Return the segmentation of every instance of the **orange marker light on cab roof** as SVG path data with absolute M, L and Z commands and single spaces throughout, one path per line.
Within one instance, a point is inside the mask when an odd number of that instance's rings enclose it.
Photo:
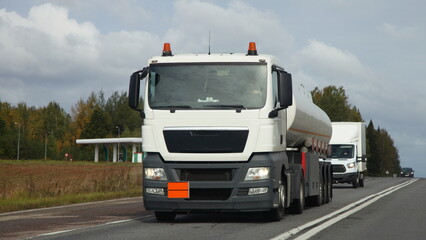
M 172 53 L 170 43 L 164 43 L 163 49 L 162 56 L 173 56 Z
M 259 55 L 257 54 L 256 43 L 254 42 L 250 42 L 249 45 L 248 51 L 247 55 Z

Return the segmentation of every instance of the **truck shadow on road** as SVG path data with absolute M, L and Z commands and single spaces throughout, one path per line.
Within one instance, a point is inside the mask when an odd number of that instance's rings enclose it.
M 333 189 L 354 189 L 352 185 L 353 184 L 333 184 Z
M 261 212 L 257 212 L 253 213 L 196 213 L 182 214 L 178 214 L 173 222 L 167 223 L 165 224 L 172 224 L 193 223 L 252 223 L 256 224 L 261 223 L 268 223 L 268 221 L 265 221 Z M 158 223 L 154 216 L 154 212 L 152 212 L 152 217 L 140 219 L 141 222 L 146 223 Z

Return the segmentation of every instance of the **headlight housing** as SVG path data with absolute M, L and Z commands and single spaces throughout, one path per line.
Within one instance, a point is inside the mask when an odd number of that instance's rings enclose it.
M 348 163 L 347 166 L 349 168 L 354 168 L 355 167 L 355 163 L 351 162 L 353 163 Z
M 155 180 L 161 180 L 166 181 L 167 179 L 167 177 L 163 168 L 144 168 L 144 179 Z
M 268 167 L 257 167 L 253 168 L 249 168 L 246 175 L 245 180 L 245 181 L 262 180 L 269 179 L 270 173 L 270 168 Z

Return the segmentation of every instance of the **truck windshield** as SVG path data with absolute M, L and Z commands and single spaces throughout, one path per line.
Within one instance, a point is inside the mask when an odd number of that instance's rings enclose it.
M 189 63 L 187 64 L 151 64 L 150 69 L 148 99 L 150 107 L 154 109 L 257 109 L 263 107 L 266 101 L 267 71 L 266 63 Z
M 354 150 L 354 145 L 341 145 L 333 144 L 335 145 L 331 145 L 331 158 L 353 158 Z

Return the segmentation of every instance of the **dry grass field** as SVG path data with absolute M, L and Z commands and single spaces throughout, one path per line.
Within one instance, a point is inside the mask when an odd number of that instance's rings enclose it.
M 90 201 L 103 200 L 124 197 L 141 196 L 142 169 L 141 164 L 125 163 L 104 163 L 82 162 L 48 161 L 32 161 L 0 160 L 0 212 L 13 211 L 32 208 L 53 206 Z

